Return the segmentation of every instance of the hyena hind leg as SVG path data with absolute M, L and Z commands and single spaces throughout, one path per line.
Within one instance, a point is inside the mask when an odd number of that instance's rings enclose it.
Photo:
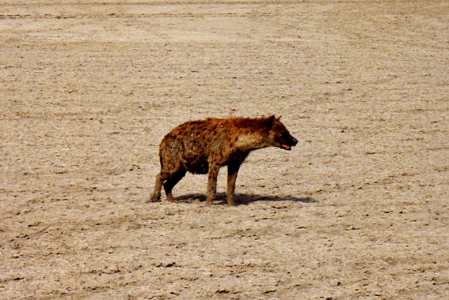
M 240 166 L 240 164 L 236 163 L 232 164 L 228 164 L 228 170 L 227 191 L 227 200 L 228 206 L 233 206 L 235 205 L 234 201 L 235 193 L 235 186 Z
M 162 183 L 161 174 L 160 172 L 156 177 L 156 180 L 154 190 L 149 201 L 147 202 L 159 202 L 161 197 L 161 190 L 163 182 Z
M 175 185 L 185 176 L 186 172 L 185 170 L 181 170 L 172 175 L 163 183 L 164 189 L 166 193 L 167 199 L 170 202 L 174 202 L 175 200 L 172 194 L 172 190 Z

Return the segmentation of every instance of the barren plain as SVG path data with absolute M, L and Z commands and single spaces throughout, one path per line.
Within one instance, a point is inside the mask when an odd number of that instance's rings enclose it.
M 449 1 L 137 1 L 8 1 L 0 0 L 0 299 L 418 299 L 449 299 Z M 186 176 L 173 190 L 178 203 L 147 203 L 159 168 L 158 145 L 163 136 L 180 123 L 193 119 L 239 116 L 256 117 L 278 115 L 300 143 L 290 152 L 272 148 L 253 152 L 242 167 L 237 182 L 237 207 L 226 207 L 224 197 L 226 169 L 221 170 L 216 205 L 205 207 L 206 176 Z

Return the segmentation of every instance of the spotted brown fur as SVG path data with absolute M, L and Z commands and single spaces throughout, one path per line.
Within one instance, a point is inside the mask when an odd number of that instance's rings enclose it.
M 298 142 L 280 121 L 280 117 L 271 116 L 266 118 L 231 118 L 225 119 L 211 118 L 183 123 L 175 128 L 164 137 L 160 145 L 160 158 L 161 170 L 156 178 L 156 182 L 151 201 L 155 202 L 160 200 L 162 185 L 166 193 L 168 201 L 174 201 L 172 189 L 184 176 L 187 171 L 196 174 L 208 174 L 207 205 L 212 204 L 216 191 L 217 178 L 219 169 L 223 166 L 228 166 L 227 205 L 234 205 L 234 199 L 235 183 L 240 166 L 251 151 L 272 146 L 288 150 Z

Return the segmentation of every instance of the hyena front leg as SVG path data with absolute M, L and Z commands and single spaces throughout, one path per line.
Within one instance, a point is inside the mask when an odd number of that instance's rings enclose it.
M 215 197 L 216 191 L 218 172 L 219 172 L 220 166 L 214 163 L 210 163 L 209 165 L 208 180 L 208 185 L 207 192 L 206 197 L 207 195 L 206 205 L 208 205 L 208 206 L 212 204 Z

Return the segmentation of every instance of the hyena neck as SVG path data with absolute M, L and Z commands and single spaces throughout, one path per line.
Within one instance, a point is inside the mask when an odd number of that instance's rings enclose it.
M 261 133 L 252 131 L 254 132 L 242 132 L 242 133 L 238 135 L 238 137 L 236 141 L 236 147 L 242 151 L 244 152 L 248 152 L 259 149 L 264 148 L 269 146 L 270 145 L 266 145 L 264 136 Z

